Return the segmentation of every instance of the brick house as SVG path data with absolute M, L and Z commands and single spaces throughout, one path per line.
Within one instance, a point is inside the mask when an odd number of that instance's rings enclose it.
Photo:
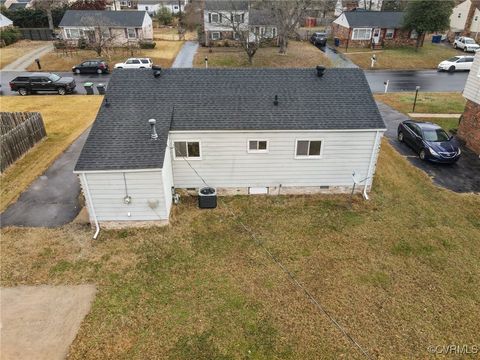
M 480 39 L 480 0 L 466 0 L 455 6 L 450 17 L 450 30 L 448 33 L 448 38 L 451 42 L 458 36 L 468 36 L 476 39 Z
M 415 45 L 418 34 L 414 31 L 404 30 L 402 27 L 404 12 L 370 11 L 356 10 L 343 13 L 332 22 L 332 35 L 340 40 L 340 45 L 348 47 L 369 47 L 376 48 L 385 46 L 390 47 L 410 45 Z
M 464 89 L 463 96 L 468 100 L 458 128 L 458 136 L 467 143 L 465 144 L 476 153 L 480 155 L 480 53 L 477 53 Z

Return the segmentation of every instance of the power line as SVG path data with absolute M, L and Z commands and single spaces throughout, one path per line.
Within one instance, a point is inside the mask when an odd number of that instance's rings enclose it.
M 251 229 L 247 227 L 233 211 L 229 207 L 221 197 L 220 201 L 228 211 L 234 218 L 251 237 L 256 245 L 262 248 L 273 261 L 276 264 L 286 273 L 291 283 L 300 289 L 315 307 L 329 319 L 341 332 L 368 360 L 372 359 L 365 349 L 352 337 L 320 303 L 295 277 L 291 271 L 270 251 Z M 206 181 L 191 164 L 186 157 L 182 155 L 183 158 L 189 166 L 208 188 L 210 187 Z

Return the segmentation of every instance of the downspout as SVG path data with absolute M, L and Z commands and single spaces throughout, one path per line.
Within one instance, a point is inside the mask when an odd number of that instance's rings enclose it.
M 368 183 L 369 181 L 373 181 L 372 177 L 374 160 L 375 159 L 375 155 L 377 151 L 379 143 L 380 135 L 380 131 L 377 130 L 376 132 L 374 145 L 372 151 L 369 166 L 365 185 L 364 186 L 363 195 L 364 199 L 369 200 L 368 194 L 367 193 Z
M 95 233 L 93 237 L 94 241 L 96 239 L 100 231 L 99 223 L 98 222 L 95 211 L 93 203 L 89 189 L 87 179 L 85 173 L 82 173 L 83 180 L 85 188 L 85 190 L 88 202 L 91 206 L 91 214 L 93 217 L 96 229 Z

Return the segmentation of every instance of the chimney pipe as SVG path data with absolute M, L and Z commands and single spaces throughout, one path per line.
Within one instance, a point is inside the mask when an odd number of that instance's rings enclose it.
M 156 131 L 156 126 L 155 128 L 156 120 L 154 119 L 149 119 L 148 121 L 151 127 L 151 139 L 156 140 L 158 139 L 158 135 Z
M 278 101 L 278 95 L 275 95 L 274 100 L 274 105 L 277 106 L 278 106 L 279 102 Z
M 161 69 L 157 69 L 153 71 L 153 74 L 155 78 L 157 78 L 161 76 Z
M 316 66 L 317 75 L 318 77 L 322 77 L 324 74 L 326 70 L 326 68 L 322 66 Z

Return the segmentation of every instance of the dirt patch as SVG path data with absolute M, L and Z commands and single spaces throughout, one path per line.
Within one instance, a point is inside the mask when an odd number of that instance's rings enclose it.
M 75 338 L 81 323 L 90 310 L 91 304 L 95 295 L 96 290 L 94 285 L 79 285 L 75 286 L 25 286 L 10 288 L 2 288 L 0 295 L 1 321 L 1 335 L 0 358 L 4 360 L 17 359 L 62 359 L 66 357 L 70 345 Z

